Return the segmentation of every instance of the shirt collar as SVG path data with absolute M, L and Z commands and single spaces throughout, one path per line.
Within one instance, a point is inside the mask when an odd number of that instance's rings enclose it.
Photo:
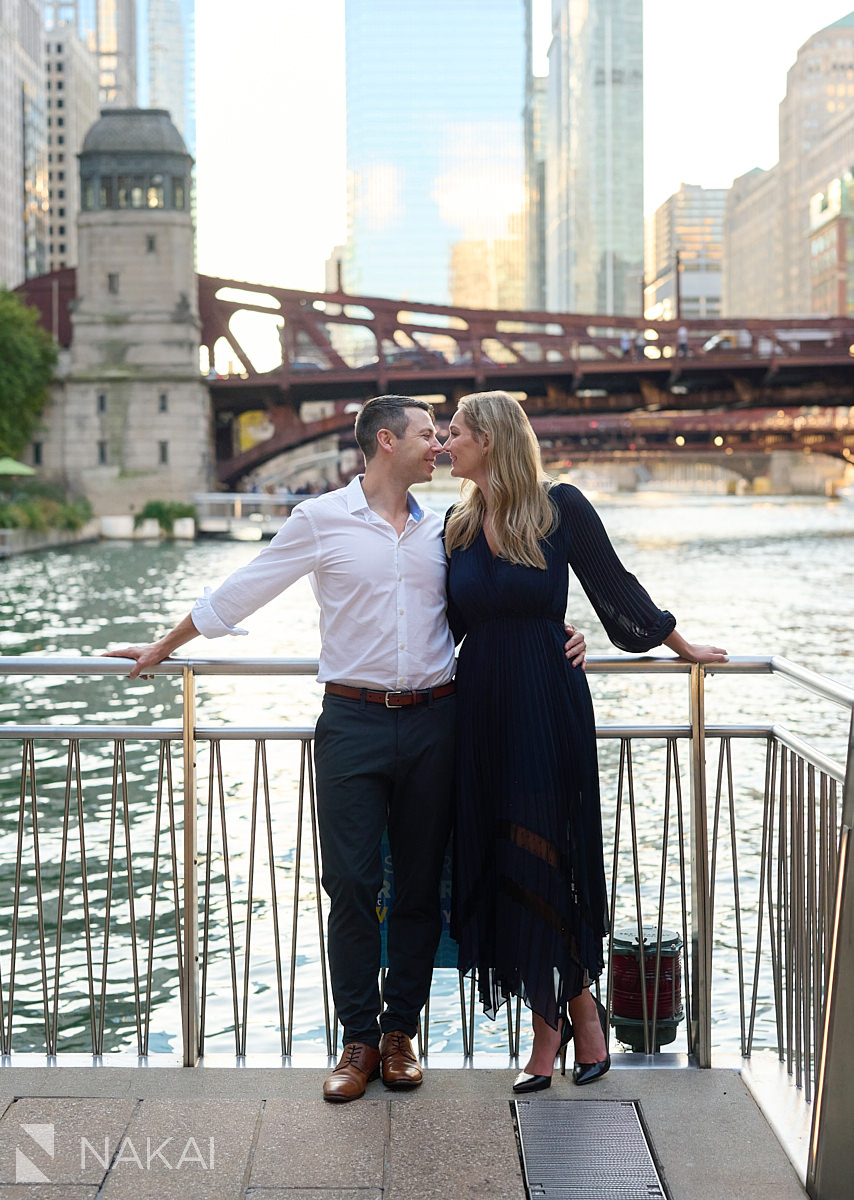
M 362 487 L 362 476 L 357 474 L 345 488 L 348 509 L 350 513 L 362 512 L 366 510 L 371 511 Z M 423 516 L 423 510 L 413 495 L 408 492 L 407 498 L 410 514 L 414 521 L 420 522 Z

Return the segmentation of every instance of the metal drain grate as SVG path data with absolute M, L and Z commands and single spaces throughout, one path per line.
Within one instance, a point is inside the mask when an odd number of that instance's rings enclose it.
M 667 1200 L 668 1195 L 635 1101 L 513 1101 L 526 1187 L 530 1200 Z

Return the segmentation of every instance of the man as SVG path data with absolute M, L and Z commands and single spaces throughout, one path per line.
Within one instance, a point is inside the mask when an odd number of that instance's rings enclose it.
M 440 447 L 429 403 L 404 396 L 382 396 L 367 402 L 356 419 L 355 434 L 365 458 L 365 472 L 346 487 L 298 506 L 266 549 L 213 592 L 207 592 L 176 627 L 155 643 L 109 652 L 136 660 L 131 679 L 200 633 L 207 637 L 244 633 L 237 623 L 307 573 L 320 605 L 321 650 L 318 679 L 326 688 L 315 738 L 318 814 L 324 887 L 330 898 L 328 947 L 333 996 L 343 1028 L 344 1052 L 323 1086 L 324 1099 L 335 1102 L 357 1099 L 379 1073 L 388 1088 L 412 1088 L 422 1083 L 422 1071 L 410 1044 L 430 988 L 433 960 L 441 930 L 438 883 L 451 823 L 455 707 L 453 641 L 446 618 L 446 566 L 440 517 L 420 507 L 407 488 L 431 479 Z M 387 826 L 394 872 L 395 900 L 388 918 L 388 963 L 382 1013 L 379 992 L 380 934 L 375 902 L 383 880 L 380 843 Z M 567 652 L 579 657 L 584 640 L 577 634 Z

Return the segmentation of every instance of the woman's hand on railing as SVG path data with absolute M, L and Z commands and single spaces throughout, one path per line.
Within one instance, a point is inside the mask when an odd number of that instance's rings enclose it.
M 698 645 L 687 642 L 675 629 L 665 640 L 663 644 L 672 650 L 683 660 L 705 665 L 728 662 L 729 658 L 725 649 L 709 645 Z
M 585 668 L 586 652 L 587 648 L 584 636 L 573 624 L 565 621 L 565 628 L 568 638 L 564 648 L 566 657 L 570 660 L 571 666 Z

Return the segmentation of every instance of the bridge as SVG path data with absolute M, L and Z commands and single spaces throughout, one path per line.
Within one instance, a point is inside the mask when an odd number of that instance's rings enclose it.
M 335 292 L 310 292 L 199 275 L 202 339 L 211 364 L 226 358 L 233 366 L 225 376 L 211 373 L 210 386 L 220 434 L 217 453 L 221 483 L 232 486 L 249 471 L 285 451 L 332 434 L 348 435 L 352 429 L 352 405 L 379 393 L 398 392 L 431 397 L 441 418 L 448 418 L 460 396 L 475 390 L 503 388 L 523 398 L 539 437 L 573 449 L 576 457 L 619 451 L 708 450 L 733 455 L 787 448 L 854 457 L 854 426 L 846 411 L 854 402 L 854 323 L 846 318 L 711 320 L 649 322 L 629 317 L 467 309 Z M 240 413 L 264 409 L 273 428 L 270 439 L 238 455 L 230 453 L 231 421 Z M 261 370 L 235 330 L 251 314 L 267 323 L 276 340 L 275 366 Z M 758 418 L 689 421 L 689 414 L 721 413 L 755 412 Z M 332 411 L 306 420 L 302 404 L 323 400 Z
M 219 483 L 233 487 L 244 475 L 283 452 L 331 435 L 352 435 L 353 407 L 373 395 L 395 392 L 431 397 L 441 420 L 451 415 L 459 397 L 474 390 L 503 388 L 522 398 L 540 439 L 550 441 L 549 458 L 570 447 L 576 455 L 661 452 L 766 453 L 775 449 L 796 449 L 854 460 L 854 321 L 847 318 L 717 319 L 649 322 L 636 317 L 468 309 L 336 292 L 314 292 L 204 275 L 197 276 L 202 344 L 209 365 L 208 380 L 216 426 Z M 64 346 L 71 340 L 70 308 L 76 289 L 73 269 L 34 279 L 19 288 Z M 271 427 L 270 439 L 236 455 L 234 421 L 245 412 L 263 410 Z

